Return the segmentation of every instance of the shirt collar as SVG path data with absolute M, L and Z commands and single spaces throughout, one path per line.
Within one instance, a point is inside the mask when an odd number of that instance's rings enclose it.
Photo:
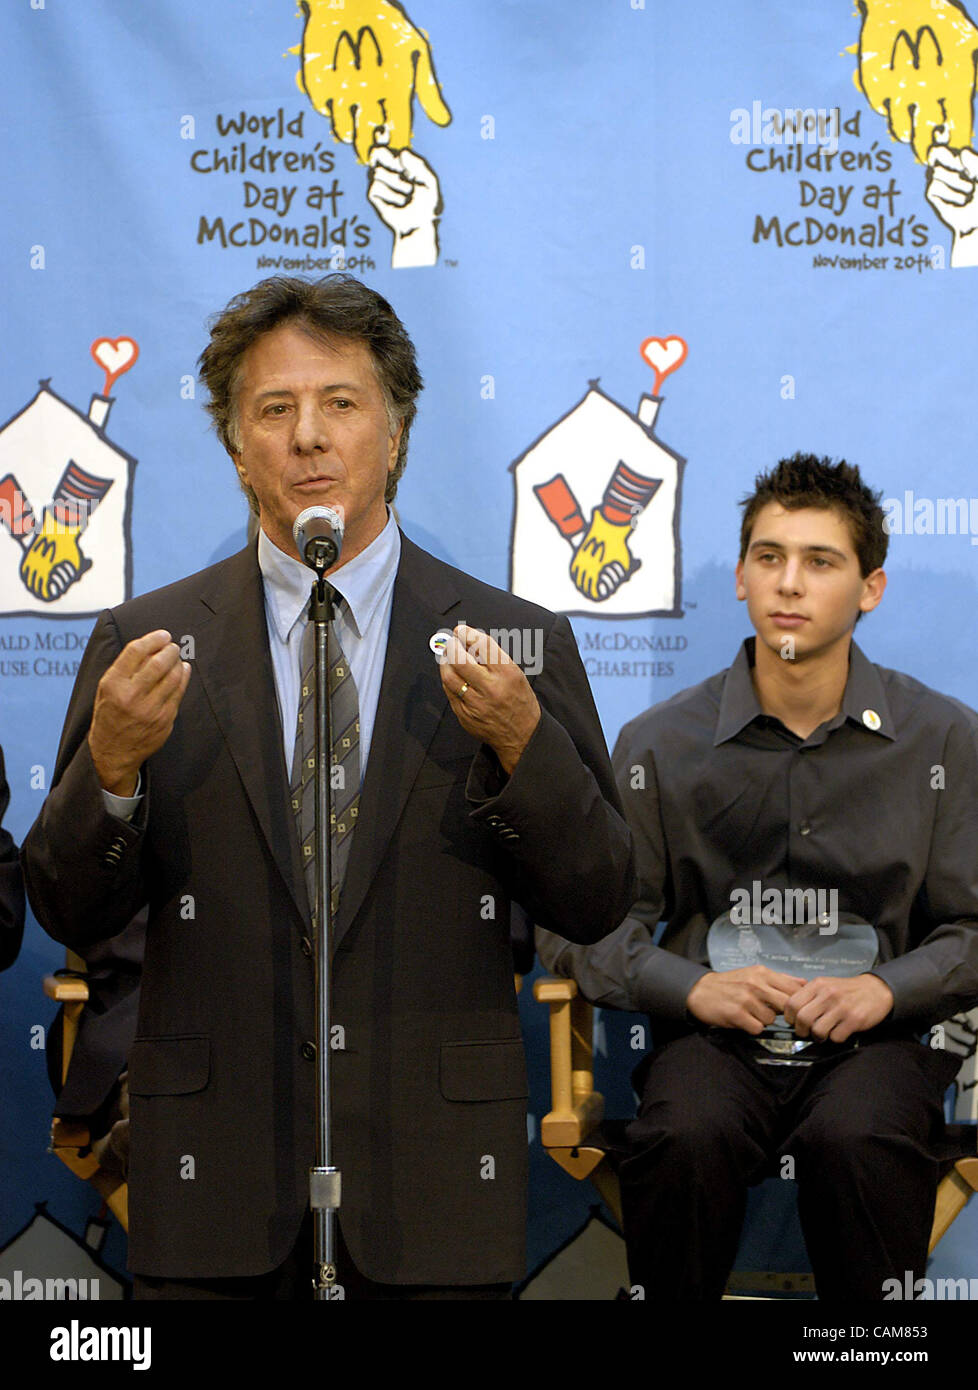
M 850 650 L 850 670 L 842 705 L 842 711 L 846 718 L 873 732 L 894 741 L 897 731 L 888 703 L 884 685 L 878 669 L 853 641 Z
M 850 666 L 841 708 L 842 719 L 850 720 L 869 731 L 892 740 L 897 736 L 880 672 L 866 657 L 856 643 L 850 644 Z M 755 637 L 749 637 L 743 643 L 735 660 L 725 675 L 713 746 L 717 746 L 733 737 L 756 718 L 763 715 L 754 687 L 751 672 L 754 662 Z
M 359 638 L 363 636 L 393 584 L 400 556 L 400 534 L 392 512 L 388 511 L 387 523 L 379 535 L 361 552 L 338 570 L 331 579 L 334 589 L 347 603 L 347 619 Z M 304 615 L 310 596 L 312 577 L 311 569 L 281 550 L 259 529 L 258 560 L 264 583 L 270 615 L 279 639 L 285 644 L 294 624 Z

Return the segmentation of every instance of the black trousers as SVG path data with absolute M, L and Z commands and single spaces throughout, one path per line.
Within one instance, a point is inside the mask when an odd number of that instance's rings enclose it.
M 639 1115 L 627 1130 L 630 1156 L 620 1166 L 625 1233 L 631 1281 L 644 1287 L 646 1300 L 707 1300 L 720 1298 L 736 1255 L 749 1186 L 774 1170 L 797 1179 L 800 1218 L 820 1300 L 880 1300 L 885 1279 L 924 1274 L 940 1165 L 947 1155 L 942 1100 L 961 1059 L 910 1039 L 878 1040 L 806 1068 L 759 1065 L 751 1041 L 730 1032 L 714 1030 L 670 1041 L 645 1059 L 635 1074 L 642 1091 Z
M 138 1300 L 226 1300 L 312 1302 L 313 1244 L 312 1216 L 307 1214 L 289 1258 L 278 1268 L 262 1276 L 183 1280 L 134 1276 L 134 1298 Z M 510 1299 L 513 1287 L 509 1284 L 469 1286 L 411 1285 L 388 1285 L 369 1280 L 357 1270 L 350 1256 L 337 1223 L 335 1248 L 338 1284 L 342 1286 L 344 1298 L 349 1300 L 394 1301 Z

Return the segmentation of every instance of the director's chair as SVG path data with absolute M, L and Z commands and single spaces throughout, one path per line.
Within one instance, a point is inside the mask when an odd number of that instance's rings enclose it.
M 604 1099 L 594 1086 L 593 1029 L 593 1007 L 581 997 L 574 979 L 540 978 L 533 985 L 536 1000 L 549 1005 L 550 1013 L 551 1109 L 541 1120 L 541 1143 L 552 1159 L 575 1179 L 589 1178 L 621 1228 L 622 1218 L 620 1191 L 614 1155 L 621 1147 L 622 1122 L 604 1122 Z M 948 1125 L 949 1136 L 960 1141 L 960 1155 L 939 1184 L 929 1248 L 932 1252 L 978 1187 L 978 1150 L 975 1126 L 968 1124 Z M 810 1275 L 765 1275 L 749 1281 L 732 1277 L 729 1288 L 750 1286 L 807 1291 L 815 1287 Z
M 72 1173 L 94 1186 L 124 1229 L 128 1232 L 128 1185 L 122 1177 L 102 1166 L 101 1155 L 104 1150 L 104 1137 L 91 1135 L 88 1124 L 81 1120 L 69 1119 L 55 1115 L 52 1120 L 50 1151 L 63 1161 Z M 61 1085 L 66 1080 L 83 1010 L 89 999 L 89 987 L 86 977 L 86 961 L 68 949 L 66 971 L 44 977 L 44 992 L 48 997 L 61 1005 Z

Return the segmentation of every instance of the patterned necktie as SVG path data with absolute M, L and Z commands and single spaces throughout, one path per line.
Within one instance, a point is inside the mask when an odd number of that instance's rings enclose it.
M 335 631 L 335 624 L 330 624 L 328 647 L 333 743 L 330 769 L 333 805 L 331 822 L 332 906 L 335 917 L 357 819 L 360 783 L 359 738 L 359 709 L 356 685 Z M 315 624 L 307 619 L 302 643 L 300 660 L 302 675 L 291 779 L 292 805 L 296 818 L 311 915 L 315 923 L 316 888 L 315 833 Z

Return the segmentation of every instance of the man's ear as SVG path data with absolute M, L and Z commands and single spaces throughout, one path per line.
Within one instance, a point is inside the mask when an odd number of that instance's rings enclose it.
M 744 568 L 743 561 L 738 561 L 736 567 L 735 573 L 736 579 L 736 596 L 738 600 L 745 601 L 747 596 L 745 587 L 743 581 L 743 570 Z
M 389 437 L 388 473 L 391 474 L 396 466 L 401 438 L 403 431 L 403 420 L 398 426 L 396 432 Z
M 866 613 L 873 611 L 881 602 L 887 583 L 887 578 L 883 569 L 879 568 L 871 572 L 863 581 L 863 593 L 859 606 L 861 612 Z

